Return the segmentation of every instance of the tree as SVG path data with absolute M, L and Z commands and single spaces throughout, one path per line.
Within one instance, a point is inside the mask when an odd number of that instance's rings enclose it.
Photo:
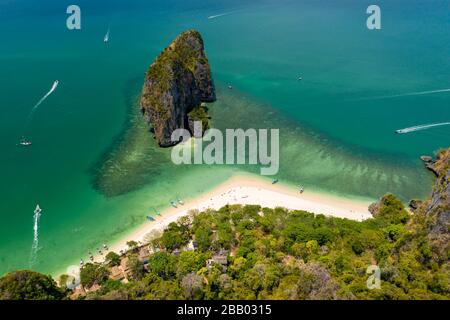
M 315 240 L 311 240 L 306 243 L 306 248 L 310 255 L 311 254 L 316 254 L 318 252 L 319 246 L 318 242 Z
M 174 274 L 175 268 L 174 260 L 173 256 L 166 252 L 157 252 L 150 257 L 149 262 L 149 267 L 150 271 L 154 273 L 160 277 L 167 279 Z
M 105 257 L 107 262 L 112 266 L 118 266 L 120 264 L 121 260 L 120 256 L 114 252 L 109 252 Z
M 133 250 L 137 249 L 138 245 L 139 245 L 136 241 L 132 240 L 130 241 L 129 241 L 126 243 L 129 249 L 130 250 L 135 251 Z
M 55 281 L 49 276 L 43 275 L 32 271 L 24 270 L 9 273 L 0 279 L 0 300 L 58 300 L 63 299 L 65 295 L 63 291 L 58 288 Z
M 185 251 L 180 254 L 178 258 L 177 269 L 177 274 L 180 275 L 184 275 L 191 272 L 196 272 L 204 266 L 205 266 L 206 260 L 206 256 L 198 252 L 190 251 Z
M 161 244 L 167 249 L 171 251 L 177 248 L 181 247 L 189 242 L 189 229 L 183 225 L 179 225 L 175 223 L 170 223 L 168 227 L 164 232 L 161 238 Z
M 364 251 L 365 250 L 363 245 L 362 242 L 358 239 L 356 239 L 352 241 L 351 246 L 354 253 L 358 255 L 361 255 Z
M 97 264 L 87 263 L 80 271 L 80 280 L 82 285 L 87 288 L 91 287 L 95 284 L 101 285 L 104 282 L 108 279 L 109 273 L 109 272 L 104 266 Z
M 401 201 L 396 198 L 394 194 L 387 194 L 380 199 L 378 203 L 371 206 L 372 214 L 379 220 L 387 224 L 405 224 L 409 220 L 410 216 Z
M 201 251 L 207 251 L 210 247 L 212 242 L 211 239 L 211 229 L 210 229 L 206 227 L 199 227 L 195 233 L 195 239 L 197 242 L 198 246 Z
M 190 273 L 186 275 L 185 275 L 182 280 L 181 282 L 181 286 L 184 290 L 186 299 L 201 299 L 203 296 L 203 277 L 194 273 Z
M 127 263 L 127 267 L 129 268 L 131 277 L 135 280 L 141 280 L 145 275 L 145 271 L 143 262 L 140 261 L 136 255 L 131 255 L 133 256 L 130 256 Z

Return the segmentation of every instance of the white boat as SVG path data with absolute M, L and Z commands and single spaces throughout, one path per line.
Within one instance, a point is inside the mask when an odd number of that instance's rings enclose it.
M 35 214 L 39 214 L 43 211 L 42 210 L 39 205 L 38 203 L 34 211 Z
M 29 140 L 23 139 L 20 141 L 20 145 L 25 146 L 31 146 L 32 144 L 33 143 Z
M 104 37 L 104 41 L 106 44 L 109 40 L 109 35 L 110 31 L 108 28 L 108 30 Z

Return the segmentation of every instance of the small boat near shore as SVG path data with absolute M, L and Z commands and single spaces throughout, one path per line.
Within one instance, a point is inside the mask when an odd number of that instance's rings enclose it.
M 151 216 L 147 216 L 147 220 L 151 221 L 155 221 L 155 218 Z
M 172 207 L 177 208 L 177 205 L 175 201 L 172 201 L 170 202 Z

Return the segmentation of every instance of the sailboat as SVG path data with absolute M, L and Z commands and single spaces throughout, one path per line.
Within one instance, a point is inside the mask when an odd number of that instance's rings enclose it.
M 43 211 L 42 210 L 39 205 L 38 203 L 34 211 L 34 214 L 38 215 L 39 214 Z
M 106 44 L 109 40 L 109 36 L 110 30 L 108 27 L 108 30 L 104 37 L 104 41 Z

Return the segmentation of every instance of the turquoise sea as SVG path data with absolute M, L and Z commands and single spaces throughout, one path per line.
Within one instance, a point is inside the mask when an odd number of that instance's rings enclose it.
M 394 192 L 403 200 L 427 197 L 433 178 L 424 168 L 418 157 L 450 145 L 450 125 L 399 135 L 394 130 L 416 125 L 450 121 L 450 92 L 426 93 L 450 88 L 450 0 L 399 0 L 377 1 L 382 13 L 382 30 L 366 29 L 366 9 L 373 1 L 355 0 L 275 0 L 258 1 L 166 0 L 94 1 L 80 0 L 82 30 L 66 29 L 66 9 L 73 1 L 0 0 L 0 273 L 28 267 L 46 273 L 61 271 L 104 243 L 109 243 L 145 221 L 145 216 L 166 208 L 171 199 L 193 197 L 220 183 L 240 170 L 258 172 L 256 167 L 173 166 L 170 161 L 170 150 L 157 148 L 141 118 L 135 113 L 145 71 L 155 57 L 178 33 L 194 27 L 202 33 L 218 91 L 218 101 L 210 106 L 213 124 L 219 128 L 280 128 L 281 150 L 279 179 L 285 183 L 305 185 L 309 189 L 350 197 L 375 199 L 387 192 Z M 38 250 L 33 254 L 33 210 L 38 202 L 43 210 L 38 229 Z M 28 126 L 27 119 L 33 107 L 49 90 L 56 79 L 60 85 L 36 110 Z M 19 147 L 18 142 L 24 134 L 34 142 L 30 148 Z M 111 40 L 105 45 L 103 38 L 109 27 Z

